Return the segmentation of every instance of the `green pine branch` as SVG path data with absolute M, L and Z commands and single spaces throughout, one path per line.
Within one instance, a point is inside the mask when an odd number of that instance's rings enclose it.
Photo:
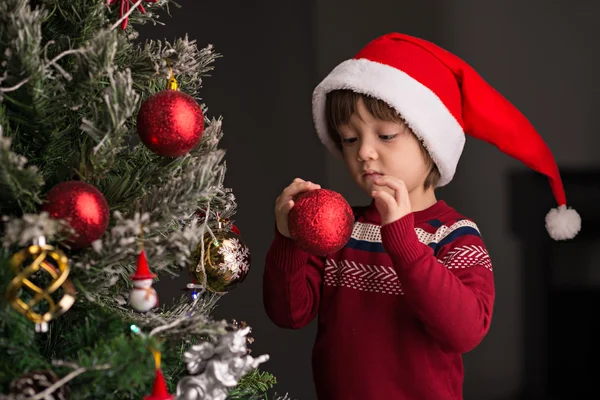
M 274 387 L 277 383 L 276 378 L 270 373 L 254 369 L 243 377 L 235 388 L 228 393 L 227 400 L 253 400 L 268 399 L 267 395 L 267 391 Z
M 43 179 L 37 167 L 32 165 L 28 165 L 28 160 L 24 157 L 12 151 L 11 147 L 11 137 L 4 135 L 4 126 L 8 126 L 4 111 L 4 107 L 0 104 L 0 213 L 18 212 L 19 214 L 21 209 L 26 212 L 35 210 L 41 203 L 40 193 L 43 183 Z

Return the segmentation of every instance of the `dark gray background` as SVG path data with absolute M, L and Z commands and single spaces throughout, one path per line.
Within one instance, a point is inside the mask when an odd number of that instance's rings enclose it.
M 227 186 L 233 189 L 239 205 L 236 221 L 253 253 L 252 271 L 244 284 L 221 300 L 215 316 L 247 321 L 253 328 L 253 354 L 269 353 L 272 359 L 262 367 L 278 376 L 277 391 L 302 400 L 315 399 L 310 367 L 310 355 L 316 324 L 299 331 L 280 330 L 269 321 L 262 306 L 262 275 L 265 255 L 273 235 L 273 204 L 281 189 L 297 176 L 343 193 L 353 205 L 369 201 L 353 187 L 341 164 L 330 158 L 316 137 L 311 118 L 311 94 L 315 85 L 338 63 L 350 57 L 371 39 L 394 30 L 434 41 L 468 61 L 494 86 L 526 114 L 549 145 L 561 167 L 584 168 L 599 164 L 598 111 L 600 104 L 600 51 L 597 18 L 600 13 L 600 3 L 535 0 L 452 0 L 401 1 L 397 0 L 306 0 L 301 2 L 236 0 L 223 1 L 181 0 L 183 8 L 174 10 L 165 27 L 143 28 L 143 37 L 172 39 L 187 34 L 202 47 L 211 43 L 224 57 L 216 62 L 213 76 L 206 80 L 203 95 L 211 116 L 223 115 L 225 136 L 221 146 L 227 149 Z M 469 138 L 454 181 L 437 195 L 478 223 L 492 258 L 496 277 L 497 297 L 491 332 L 481 345 L 465 357 L 466 378 L 464 390 L 466 399 L 514 399 L 523 386 L 522 302 L 525 296 L 520 272 L 519 243 L 509 231 L 508 189 L 507 173 L 523 166 L 486 143 Z M 178 283 L 169 283 L 175 294 L 188 277 Z

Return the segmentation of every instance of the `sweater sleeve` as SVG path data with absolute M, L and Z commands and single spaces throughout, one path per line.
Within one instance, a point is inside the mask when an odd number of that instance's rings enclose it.
M 490 260 L 481 237 L 476 234 L 460 234 L 460 228 L 447 237 L 451 241 L 441 246 L 437 258 L 430 247 L 420 242 L 414 230 L 414 219 L 412 213 L 403 218 L 381 228 L 383 246 L 391 258 L 402 285 L 405 297 L 428 332 L 448 350 L 464 353 L 474 349 L 486 335 L 490 327 L 495 293 L 492 270 Z
M 320 258 L 312 255 L 299 249 L 292 240 L 282 235 L 276 230 L 275 237 L 267 254 L 263 279 L 263 301 L 267 315 L 277 325 L 283 328 L 298 329 L 308 325 L 318 313 L 324 261 Z

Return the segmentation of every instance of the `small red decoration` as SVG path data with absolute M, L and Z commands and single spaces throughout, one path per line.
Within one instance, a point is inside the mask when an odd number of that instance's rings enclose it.
M 132 276 L 131 274 L 131 279 L 135 281 L 138 280 L 145 280 L 152 279 L 156 278 L 156 274 L 152 273 L 149 268 L 146 255 L 143 249 L 138 256 L 136 272 Z
M 152 286 L 153 280 L 156 276 L 155 274 L 150 271 L 147 260 L 146 255 L 143 249 L 138 256 L 137 264 L 137 268 L 135 272 L 131 277 L 133 283 L 133 287 L 130 292 L 129 301 L 130 304 L 133 309 L 139 312 L 147 312 L 159 305 L 158 295 L 156 291 Z
M 341 194 L 327 189 L 317 189 L 302 193 L 295 201 L 295 205 L 289 213 L 288 222 L 288 227 L 292 238 L 296 243 L 298 247 L 310 253 L 321 256 L 333 253 L 339 250 L 347 243 L 351 236 L 354 223 L 354 217 L 351 207 Z
M 168 89 L 157 93 L 145 100 L 139 111 L 137 119 L 137 128 L 141 141 L 151 150 L 157 154 L 166 157 L 177 157 L 186 154 L 198 144 L 202 137 L 204 129 L 204 117 L 200 106 L 192 97 L 178 90 Z
M 102 193 L 92 185 L 79 181 L 66 181 L 55 186 L 47 193 L 47 202 L 42 208 L 43 211 L 47 211 L 52 218 L 66 220 L 75 232 L 74 236 L 67 241 L 74 248 L 81 248 L 89 246 L 92 242 L 100 238 L 107 229 L 109 221 L 109 207 L 107 202 Z
M 156 371 L 155 379 L 153 387 L 152 394 L 144 397 L 144 400 L 170 400 L 174 398 L 174 395 L 169 394 L 166 383 L 164 377 L 160 368 L 157 368 Z
M 120 0 L 120 19 L 130 10 L 130 6 L 135 4 L 138 0 Z M 126 18 L 122 21 L 121 26 L 122 30 L 126 29 L 128 22 L 128 18 Z M 145 13 L 146 11 L 142 4 L 140 3 L 139 8 L 142 13 Z M 118 0 L 109 0 L 108 3 L 109 6 L 112 6 Z M 143 0 L 146 2 L 151 3 L 155 3 L 159 0 Z

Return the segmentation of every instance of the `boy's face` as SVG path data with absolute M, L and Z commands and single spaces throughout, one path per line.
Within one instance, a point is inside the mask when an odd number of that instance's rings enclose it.
M 429 170 L 419 141 L 404 123 L 385 121 L 375 118 L 365 107 L 362 99 L 358 99 L 357 112 L 353 115 L 347 125 L 340 126 L 338 130 L 341 138 L 344 159 L 351 176 L 360 188 L 369 194 L 375 189 L 382 190 L 380 186 L 374 184 L 374 179 L 380 175 L 387 175 L 405 182 L 409 194 L 415 191 L 423 190 L 423 184 L 428 175 Z M 386 186 L 384 190 L 393 195 L 393 191 Z

